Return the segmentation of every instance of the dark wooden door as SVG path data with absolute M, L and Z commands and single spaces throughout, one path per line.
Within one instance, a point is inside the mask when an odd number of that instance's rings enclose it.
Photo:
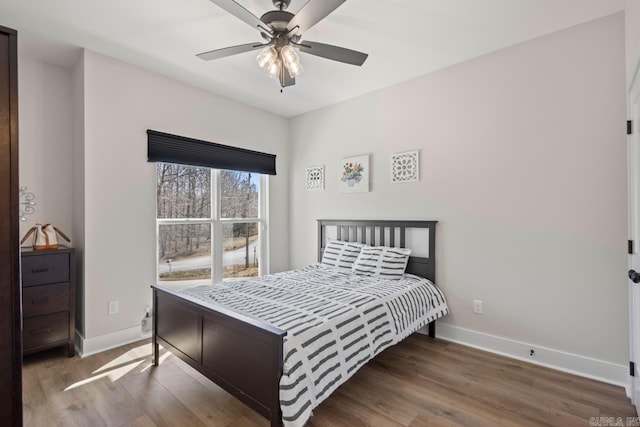
M 22 426 L 22 353 L 19 233 L 19 210 L 18 197 L 19 193 L 18 172 L 18 115 L 17 82 L 17 33 L 13 30 L 0 27 L 0 426 Z

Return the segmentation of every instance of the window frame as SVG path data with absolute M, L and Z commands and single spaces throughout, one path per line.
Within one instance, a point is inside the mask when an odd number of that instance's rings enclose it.
M 258 206 L 258 214 L 256 218 L 222 218 L 221 211 L 221 169 L 206 168 L 210 170 L 210 193 L 211 201 L 210 218 L 158 218 L 157 181 L 156 188 L 156 282 L 162 284 L 170 284 L 183 285 L 191 283 L 195 285 L 205 283 L 217 284 L 225 281 L 240 280 L 244 278 L 223 278 L 224 235 L 223 231 L 224 225 L 238 223 L 257 223 L 259 232 L 258 271 L 258 276 L 269 274 L 269 257 L 268 250 L 269 246 L 268 229 L 268 211 L 267 207 L 269 175 L 259 173 Z M 183 224 L 210 224 L 211 230 L 211 279 L 168 281 L 160 279 L 160 258 L 159 241 L 161 225 L 181 225 Z M 180 165 L 186 167 L 200 168 L 202 166 Z M 245 173 L 257 173 L 251 172 L 237 171 Z M 155 171 L 157 175 L 157 165 Z M 167 162 L 158 162 L 158 164 Z

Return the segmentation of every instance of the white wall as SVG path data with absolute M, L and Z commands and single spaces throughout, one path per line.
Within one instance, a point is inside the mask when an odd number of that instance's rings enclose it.
M 72 172 L 71 168 L 72 142 L 71 71 L 65 68 L 49 64 L 23 54 L 19 51 L 19 122 L 20 144 L 20 186 L 28 186 L 28 191 L 34 193 L 36 205 L 34 213 L 26 216 L 26 221 L 21 223 L 21 236 L 36 223 L 52 223 L 58 227 L 73 240 L 71 205 L 72 195 Z M 32 243 L 30 238 L 24 245 L 28 246 Z
M 278 175 L 270 178 L 269 197 L 271 212 L 270 268 L 273 273 L 288 268 L 288 129 L 286 120 L 165 77 L 86 50 L 84 56 L 84 277 L 85 339 L 89 340 L 108 334 L 139 326 L 144 307 L 152 302 L 150 286 L 155 282 L 155 195 L 156 183 L 155 164 L 147 162 L 147 129 L 151 129 L 276 154 Z M 120 300 L 120 314 L 107 315 L 107 305 L 110 300 Z
M 625 5 L 626 56 L 626 67 L 627 83 L 631 84 L 634 75 L 640 59 L 640 2 L 637 0 L 626 0 Z
M 437 247 L 437 282 L 447 297 L 451 310 L 444 323 L 462 328 L 621 365 L 627 360 L 626 203 L 626 175 L 624 55 L 624 17 L 620 13 L 490 54 L 364 96 L 294 118 L 291 123 L 290 244 L 291 268 L 315 262 L 316 218 L 439 219 Z M 336 185 L 337 163 L 343 156 L 371 153 L 371 193 L 339 194 Z M 421 181 L 417 183 L 390 184 L 390 154 L 415 149 L 421 152 Z M 326 164 L 326 191 L 306 191 L 304 187 L 306 167 Z M 473 315 L 472 299 L 484 300 L 485 315 Z
M 73 114 L 72 131 L 73 137 L 71 163 L 72 161 L 72 201 L 71 205 L 72 215 L 72 232 L 75 237 L 73 244 L 76 253 L 76 257 L 80 262 L 76 263 L 77 272 L 76 301 L 76 330 L 84 337 L 85 312 L 84 305 L 85 294 L 84 289 L 84 263 L 80 261 L 84 260 L 85 230 L 85 187 L 84 182 L 85 176 L 84 151 L 84 53 L 83 51 L 72 70 L 72 108 Z

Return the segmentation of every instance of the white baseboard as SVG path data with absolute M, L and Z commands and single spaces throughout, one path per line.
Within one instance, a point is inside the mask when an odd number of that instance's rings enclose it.
M 444 340 L 453 342 L 542 366 L 624 387 L 629 398 L 631 395 L 630 377 L 626 366 L 553 349 L 534 345 L 467 329 L 438 322 L 437 327 L 437 337 Z M 151 334 L 142 334 L 139 326 L 133 327 L 90 338 L 85 338 L 76 330 L 76 349 L 81 358 L 127 344 L 149 338 Z M 532 348 L 535 352 L 533 356 L 528 356 Z M 419 331 L 426 333 L 426 327 Z
M 84 338 L 80 332 L 76 331 L 76 350 L 80 357 L 85 357 L 114 348 L 151 337 L 150 333 L 142 335 L 140 326 L 136 326 L 130 328 L 124 329 L 95 337 L 89 338 Z
M 626 366 L 553 349 L 534 345 L 467 329 L 438 322 L 436 329 L 436 336 L 441 339 L 527 362 L 612 384 L 620 386 L 625 388 L 630 397 L 630 377 Z M 534 355 L 530 357 L 530 350 L 534 350 Z M 424 328 L 420 332 L 426 333 Z

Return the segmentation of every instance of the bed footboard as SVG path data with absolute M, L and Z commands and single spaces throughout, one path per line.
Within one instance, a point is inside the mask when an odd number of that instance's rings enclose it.
M 198 371 L 271 421 L 271 426 L 281 426 L 281 417 L 279 399 L 279 382 L 282 374 L 283 358 L 283 339 L 287 332 L 223 308 L 207 304 L 158 285 L 153 285 L 153 334 L 152 338 L 153 358 L 153 365 L 157 367 L 159 360 L 159 344 Z

